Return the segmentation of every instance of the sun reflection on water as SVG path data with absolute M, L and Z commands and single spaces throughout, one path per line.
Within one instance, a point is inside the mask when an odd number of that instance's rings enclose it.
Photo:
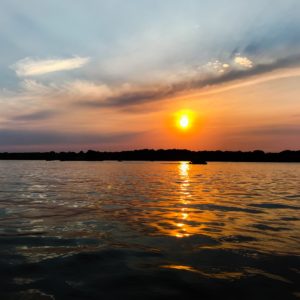
M 20 200 L 16 201 L 14 193 L 2 193 L 3 208 L 0 207 L 1 226 L 5 234 L 25 235 L 39 235 L 56 236 L 67 239 L 90 238 L 109 240 L 117 233 L 117 238 L 128 229 L 145 236 L 173 237 L 178 242 L 201 241 L 201 247 L 216 247 L 257 249 L 267 251 L 272 248 L 281 253 L 299 252 L 298 241 L 294 237 L 299 236 L 298 215 L 299 209 L 294 202 L 299 198 L 298 185 L 295 181 L 295 167 L 289 165 L 231 164 L 211 164 L 207 166 L 194 165 L 184 161 L 177 163 L 132 163 L 71 164 L 67 166 L 69 170 L 67 176 L 59 164 L 50 169 L 44 174 L 45 167 L 38 166 L 35 180 L 26 177 L 28 182 L 20 187 Z M 10 175 L 7 190 L 14 189 L 13 175 Z M 49 252 L 61 253 L 61 248 Z M 46 197 L 40 202 L 41 192 Z M 18 248 L 22 253 L 29 249 Z M 290 176 L 282 175 L 289 170 Z M 62 247 L 70 249 L 68 244 Z M 31 246 L 30 253 L 31 258 L 33 249 Z M 42 250 L 33 250 L 39 252 L 45 254 Z M 34 182 L 40 180 L 39 186 Z M 50 178 L 54 181 L 47 184 Z M 64 181 L 65 176 L 70 179 Z M 279 182 L 285 182 L 282 186 Z
M 159 286 L 152 284 L 145 286 L 145 290 L 152 288 L 170 292 L 170 286 L 183 286 L 182 296 L 186 291 L 186 285 L 178 284 L 181 280 L 192 279 L 191 284 L 205 282 L 216 283 L 217 288 L 227 280 L 236 286 L 241 278 L 242 286 L 252 286 L 257 280 L 270 286 L 281 286 L 284 292 L 290 287 L 296 287 L 297 269 L 293 268 L 299 255 L 299 206 L 300 194 L 299 187 L 300 169 L 296 164 L 226 163 L 211 163 L 207 166 L 191 165 L 187 162 L 174 163 L 156 162 L 92 162 L 69 162 L 65 164 L 50 162 L 24 162 L 2 162 L 0 169 L 1 188 L 0 199 L 1 266 L 2 274 L 11 291 L 20 291 L 21 299 L 50 298 L 43 292 L 38 292 L 41 286 L 40 271 L 50 266 L 54 266 L 43 280 L 42 286 L 49 292 L 56 281 L 65 282 L 62 296 L 72 292 L 71 288 L 85 295 L 89 293 L 96 280 L 105 286 L 111 287 L 111 283 L 127 277 L 138 278 L 158 278 L 158 282 L 165 282 L 167 277 L 167 285 Z M 64 272 L 52 272 L 58 264 L 62 266 Z M 79 267 L 83 272 L 75 276 Z M 176 289 L 174 295 L 180 294 Z M 176 278 L 172 282 L 168 278 Z M 99 270 L 105 270 L 100 275 Z
M 191 195 L 189 190 L 190 184 L 189 173 L 190 167 L 189 162 L 188 162 L 182 161 L 184 162 L 180 162 L 178 167 L 180 179 L 180 196 L 179 200 L 180 202 L 183 206 L 180 211 L 177 218 L 177 222 L 176 226 L 179 228 L 175 234 L 176 237 L 180 238 L 184 237 L 188 237 L 190 235 L 187 231 L 187 226 L 186 222 L 189 218 L 189 212 L 187 207 L 186 207 L 190 202 Z

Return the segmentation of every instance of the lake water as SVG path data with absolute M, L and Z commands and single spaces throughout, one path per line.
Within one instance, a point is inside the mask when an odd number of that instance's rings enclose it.
M 206 165 L 190 165 L 184 162 L 81 162 L 0 161 L 0 299 L 204 299 L 300 299 L 300 245 L 300 164 L 262 163 L 210 163 Z

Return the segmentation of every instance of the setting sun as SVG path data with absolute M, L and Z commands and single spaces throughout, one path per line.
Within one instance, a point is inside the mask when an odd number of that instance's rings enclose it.
M 188 110 L 180 110 L 182 111 L 178 111 L 175 115 L 176 125 L 179 129 L 183 130 L 187 130 L 191 128 L 193 124 L 194 118 L 194 114 L 192 111 Z
M 180 127 L 185 129 L 186 128 L 188 127 L 190 122 L 189 123 L 189 119 L 188 116 L 184 115 L 180 118 L 179 122 L 180 126 Z

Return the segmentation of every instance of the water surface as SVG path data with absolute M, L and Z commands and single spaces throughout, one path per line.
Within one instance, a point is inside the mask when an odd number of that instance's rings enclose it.
M 21 161 L 0 161 L 0 299 L 172 299 L 177 298 L 198 299 L 296 299 L 300 297 L 299 283 L 300 273 L 299 250 L 300 225 L 300 164 L 260 163 L 210 163 L 206 165 L 190 165 L 184 162 L 65 162 Z

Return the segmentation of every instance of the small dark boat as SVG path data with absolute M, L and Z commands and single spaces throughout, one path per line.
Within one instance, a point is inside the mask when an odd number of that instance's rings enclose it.
M 193 164 L 198 164 L 205 165 L 208 163 L 206 161 L 199 159 L 195 159 L 191 161 L 188 163 Z

